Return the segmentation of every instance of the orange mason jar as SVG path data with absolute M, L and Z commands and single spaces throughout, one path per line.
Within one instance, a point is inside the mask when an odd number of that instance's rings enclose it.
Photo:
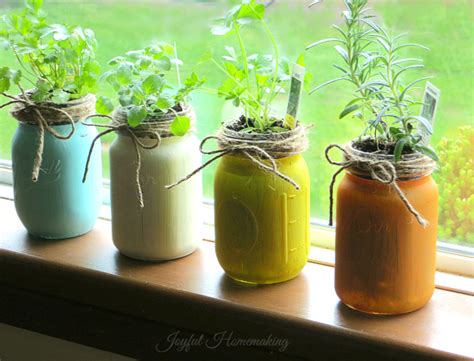
M 406 207 L 393 187 L 371 179 L 365 179 L 347 171 L 338 189 L 337 196 L 336 251 L 335 289 L 344 304 L 354 309 L 368 313 L 379 314 L 399 314 L 413 311 L 425 305 L 430 299 L 434 290 L 438 211 L 438 192 L 436 183 L 429 174 L 413 180 L 397 181 L 399 187 L 410 203 L 429 223 L 424 228 Z

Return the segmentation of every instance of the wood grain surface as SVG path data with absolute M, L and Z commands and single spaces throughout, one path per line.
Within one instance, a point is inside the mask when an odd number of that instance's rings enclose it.
M 474 352 L 471 337 L 473 326 L 473 297 L 443 290 L 436 290 L 432 300 L 424 309 L 406 315 L 391 317 L 368 316 L 351 310 L 340 303 L 333 289 L 334 268 L 309 263 L 297 279 L 277 285 L 252 287 L 235 283 L 225 276 L 216 259 L 212 242 L 203 241 L 195 254 L 175 261 L 156 263 L 139 262 L 123 256 L 112 245 L 109 221 L 99 220 L 92 232 L 79 238 L 55 241 L 32 238 L 25 231 L 15 213 L 13 202 L 0 199 L 0 321 L 5 323 L 144 360 L 241 360 L 247 357 L 251 360 L 452 360 L 472 359 Z M 211 340 L 223 331 L 233 340 L 257 340 L 271 337 L 288 343 L 287 347 L 221 345 L 213 350 L 205 345 L 191 347 L 188 353 L 173 347 L 167 353 L 158 353 L 156 349 L 170 344 L 167 340 L 175 331 L 184 338 L 203 336 L 204 340 Z

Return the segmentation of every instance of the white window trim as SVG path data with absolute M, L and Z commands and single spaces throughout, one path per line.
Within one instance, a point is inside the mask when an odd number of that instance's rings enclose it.
M 438 242 L 437 263 L 437 271 L 474 278 L 474 249 L 440 241 Z M 335 248 L 335 236 L 334 227 L 326 226 L 322 220 L 312 219 L 311 224 L 311 232 L 310 234 L 312 247 L 309 261 L 325 265 L 334 266 L 335 258 L 334 250 Z M 11 161 L 0 160 L 0 198 L 13 199 Z M 212 200 L 206 199 L 203 204 L 204 212 L 204 239 L 214 242 L 214 209 Z M 101 212 L 100 217 L 104 219 L 110 220 L 110 203 L 109 180 L 104 179 L 104 205 Z

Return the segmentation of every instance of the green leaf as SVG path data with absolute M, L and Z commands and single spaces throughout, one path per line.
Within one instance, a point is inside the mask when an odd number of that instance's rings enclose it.
M 305 54 L 303 53 L 301 54 L 300 54 L 296 62 L 296 64 L 301 66 L 304 67 L 305 67 Z
M 262 4 L 256 4 L 254 0 L 252 0 L 247 2 L 247 4 L 246 5 L 244 0 L 244 4 L 240 6 L 240 10 L 238 11 L 234 17 L 234 20 L 242 20 L 242 19 L 246 20 L 246 19 L 250 20 L 252 19 L 263 20 L 265 13 L 265 6 Z
M 334 42 L 344 43 L 343 41 L 337 38 L 326 38 L 328 39 L 324 39 L 311 44 L 305 48 L 308 50 L 312 48 L 325 43 Z
M 147 114 L 147 112 L 144 106 L 132 106 L 128 109 L 127 113 L 127 117 L 128 123 L 132 128 L 136 127 L 146 118 Z
M 0 93 L 8 91 L 10 87 L 10 80 L 8 78 L 4 77 L 0 77 Z
M 132 73 L 131 66 L 128 64 L 122 64 L 118 67 L 117 72 L 117 79 L 119 83 L 123 85 L 128 84 L 132 81 Z
M 395 162 L 397 162 L 401 160 L 402 154 L 404 149 L 406 145 L 409 141 L 409 137 L 403 137 L 397 141 L 394 152 Z
M 399 97 L 399 101 L 403 101 L 404 98 L 410 88 L 411 88 L 418 83 L 423 81 L 426 80 L 431 79 L 431 76 L 427 76 L 413 81 L 405 87 L 403 91 L 402 92 Z
M 107 97 L 103 96 L 99 96 L 97 100 L 96 107 L 96 111 L 101 114 L 109 114 L 114 110 L 114 106 L 111 100 Z
M 160 43 L 159 46 L 163 49 L 164 53 L 170 55 L 170 56 L 174 56 L 175 54 L 175 47 L 173 45 L 166 43 Z
M 165 55 L 154 62 L 155 66 L 162 71 L 169 71 L 171 68 L 171 59 Z
M 49 93 L 51 89 L 49 83 L 43 79 L 39 79 L 36 84 L 36 88 L 32 95 L 33 102 L 34 101 L 38 103 L 44 102 L 49 97 Z
M 439 158 L 436 153 L 432 148 L 424 146 L 418 146 L 417 145 L 416 150 L 432 159 L 437 162 L 439 161 Z
M 93 60 L 94 61 L 89 61 L 84 64 L 84 70 L 87 72 L 99 75 L 101 71 L 101 69 L 100 65 L 97 61 Z
M 392 63 L 394 65 L 398 65 L 405 62 L 422 62 L 422 60 L 417 58 L 405 58 L 397 60 Z
M 375 120 L 372 125 L 374 127 L 378 127 L 381 122 L 383 117 L 388 110 L 390 109 L 390 105 L 387 105 L 379 112 Z
M 117 83 L 117 77 L 115 72 L 113 71 L 107 71 L 100 76 L 99 81 L 101 82 L 106 81 L 110 84 L 113 85 L 113 84 Z
M 377 37 L 376 39 L 384 48 L 386 52 L 390 52 L 391 47 L 390 46 L 385 40 L 380 37 Z
M 108 65 L 109 65 L 113 66 L 123 62 L 124 60 L 125 62 L 125 58 L 122 56 L 119 56 L 115 57 L 110 60 L 109 59 Z
M 69 39 L 71 36 L 71 34 L 67 28 L 67 27 L 61 24 L 54 24 L 50 26 L 51 30 L 51 32 L 53 35 L 53 39 L 57 41 L 61 41 Z
M 174 103 L 172 99 L 170 97 L 163 94 L 158 98 L 156 102 L 156 106 L 161 110 L 166 112 L 166 111 L 174 105 Z
M 382 87 L 386 87 L 388 88 L 391 86 L 385 81 L 378 80 L 376 81 L 371 81 L 361 85 L 357 90 L 358 91 L 363 90 L 374 87 L 378 86 Z
M 25 0 L 25 5 L 29 8 L 37 12 L 41 9 L 43 1 L 44 0 Z
M 353 112 L 361 107 L 362 106 L 358 104 L 354 104 L 354 105 L 349 106 L 344 109 L 339 116 L 339 119 L 341 119 L 348 115 L 349 114 Z
M 287 131 L 288 129 L 286 128 L 275 126 L 269 128 L 273 131 L 271 132 L 280 133 Z
M 228 27 L 222 26 L 213 26 L 211 30 L 212 34 L 218 36 L 222 36 L 228 34 L 232 29 Z
M 321 84 L 318 86 L 314 88 L 310 91 L 310 94 L 312 94 L 318 90 L 326 86 L 339 81 L 346 80 L 348 80 L 345 78 L 338 78 L 331 80 Z
M 11 85 L 10 79 L 11 77 L 11 70 L 7 67 L 4 67 L 0 68 L 0 92 L 4 92 L 8 91 Z
M 234 48 L 230 46 L 225 46 L 225 49 L 230 56 L 230 58 L 232 61 L 236 61 L 237 60 L 237 56 L 236 52 Z
M 52 101 L 57 104 L 63 104 L 67 102 L 70 98 L 70 94 L 61 89 L 57 89 L 53 91 L 52 96 Z
M 189 117 L 185 116 L 176 116 L 176 117 L 173 121 L 170 128 L 173 135 L 178 136 L 183 136 L 188 132 L 191 127 L 191 122 Z
M 347 63 L 349 63 L 349 57 L 347 51 L 345 49 L 338 45 L 335 46 L 336 51 L 340 54 Z
M 429 134 L 433 134 L 433 127 L 430 121 L 427 119 L 421 116 L 412 116 L 408 118 L 410 119 L 414 119 L 418 121 L 428 132 Z
M 145 79 L 142 84 L 143 89 L 146 95 L 147 94 L 148 95 L 160 91 L 163 84 L 162 78 L 158 75 L 154 74 L 152 74 Z
M 408 47 L 413 47 L 420 48 L 427 51 L 431 50 L 429 48 L 419 44 L 411 43 L 407 43 L 409 44 L 403 44 L 393 49 L 394 53 L 395 52 L 403 48 Z
M 135 50 L 126 52 L 125 55 L 130 58 L 134 60 L 138 60 L 139 59 L 143 56 L 144 52 L 143 48 L 142 50 Z
M 122 94 L 120 95 L 119 96 L 119 102 L 121 106 L 125 107 L 131 105 L 132 103 L 131 95 L 129 94 Z
M 399 128 L 395 127 L 390 127 L 389 130 L 390 135 L 396 140 L 400 139 L 403 135 L 403 133 Z
M 147 69 L 151 66 L 153 62 L 153 58 L 149 56 L 143 56 L 138 59 L 138 67 L 142 70 Z
M 414 65 L 408 66 L 401 69 L 395 74 L 392 80 L 392 81 L 394 84 L 399 76 L 406 71 L 414 69 L 419 69 L 424 68 L 424 65 L 420 64 L 416 64 Z
M 6 49 L 10 48 L 10 41 L 8 39 L 4 38 L 1 35 L 0 38 L 0 49 L 8 50 Z

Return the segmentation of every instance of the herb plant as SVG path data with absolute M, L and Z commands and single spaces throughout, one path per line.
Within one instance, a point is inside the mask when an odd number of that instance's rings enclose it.
M 130 127 L 136 127 L 148 118 L 152 118 L 170 112 L 177 113 L 184 108 L 191 92 L 202 86 L 205 80 L 192 73 L 181 85 L 179 67 L 182 63 L 176 56 L 175 46 L 163 43 L 140 50 L 127 52 L 124 56 L 118 56 L 109 61 L 109 65 L 113 66 L 113 69 L 105 73 L 101 78 L 109 83 L 117 93 L 119 104 L 127 111 L 127 120 Z M 170 129 L 174 135 L 184 135 L 190 129 L 190 119 L 186 116 L 176 116 Z M 99 97 L 97 107 L 99 113 L 108 114 L 115 108 L 112 100 L 106 97 Z M 173 86 L 167 78 L 168 72 L 172 70 L 172 64 L 176 65 L 178 86 Z
M 349 82 L 355 87 L 354 98 L 349 102 L 341 113 L 339 118 L 343 118 L 351 114 L 368 124 L 358 142 L 374 142 L 376 150 L 382 150 L 393 153 L 396 161 L 401 159 L 402 154 L 418 151 L 437 161 L 436 153 L 424 144 L 418 128 L 423 126 L 431 135 L 433 131 L 431 123 L 425 118 L 414 114 L 415 107 L 421 105 L 411 95 L 416 85 L 429 78 L 425 77 L 419 78 L 407 84 L 402 80 L 404 73 L 413 70 L 423 68 L 422 60 L 415 58 L 407 58 L 401 57 L 401 51 L 409 47 L 427 48 L 421 45 L 401 41 L 405 34 L 395 36 L 373 21 L 374 16 L 369 13 L 370 9 L 366 8 L 367 0 L 344 0 L 346 9 L 343 13 L 344 23 L 342 27 L 334 25 L 339 37 L 325 39 L 310 45 L 307 49 L 326 43 L 333 42 L 337 44 L 335 48 L 342 59 L 342 65 L 334 64 L 334 67 L 340 71 L 341 76 L 326 82 L 313 89 L 314 92 L 330 84 L 341 81 Z
M 30 97 L 36 103 L 51 102 L 59 104 L 82 97 L 90 92 L 94 91 L 100 71 L 99 63 L 94 59 L 97 44 L 93 30 L 59 24 L 48 24 L 45 13 L 41 10 L 42 0 L 25 0 L 25 8 L 20 13 L 2 16 L 0 26 L 0 47 L 11 51 L 16 58 L 21 69 L 16 70 L 5 67 L 0 68 L 0 93 L 8 92 L 15 84 L 26 97 L 24 87 L 33 88 Z
M 226 53 L 221 63 L 212 58 L 213 62 L 227 77 L 218 90 L 218 95 L 233 102 L 234 106 L 242 108 L 246 124 L 245 131 L 250 132 L 285 131 L 283 123 L 275 121 L 271 115 L 272 103 L 278 95 L 285 92 L 284 87 L 291 80 L 290 71 L 290 62 L 285 58 L 280 56 L 279 48 L 275 38 L 265 20 L 265 6 L 253 0 L 243 0 L 241 4 L 231 9 L 222 21 L 222 24 L 212 28 L 212 33 L 219 36 L 233 34 L 238 42 L 238 50 L 231 46 L 225 46 Z M 268 37 L 273 47 L 273 54 L 269 55 L 253 54 L 249 55 L 242 35 L 242 28 L 252 24 L 257 24 L 261 26 Z

